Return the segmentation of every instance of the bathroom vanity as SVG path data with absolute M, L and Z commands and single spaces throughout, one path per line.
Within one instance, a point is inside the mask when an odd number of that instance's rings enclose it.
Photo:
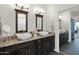
M 13 39 L 8 42 L 4 42 L 2 46 L 0 44 L 0 54 L 3 55 L 46 55 L 50 53 L 52 50 L 53 52 L 55 40 L 55 35 L 54 34 L 50 34 L 46 36 L 40 36 L 38 35 L 34 37 L 32 37 L 29 39 L 21 41 L 17 39 Z

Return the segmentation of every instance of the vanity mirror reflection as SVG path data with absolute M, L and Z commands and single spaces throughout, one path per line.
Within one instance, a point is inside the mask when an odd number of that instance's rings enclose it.
M 27 25 L 28 21 L 27 23 L 28 19 L 28 12 L 20 10 L 15 9 L 16 13 L 16 33 L 27 32 L 27 31 L 28 26 L 27 28 L 28 23 Z
M 36 14 L 36 27 L 37 31 L 43 31 L 43 15 Z

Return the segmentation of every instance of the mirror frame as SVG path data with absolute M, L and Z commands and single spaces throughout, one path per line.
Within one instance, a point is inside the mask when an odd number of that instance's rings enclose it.
M 43 31 L 43 15 L 36 14 L 36 27 L 37 31 Z M 37 25 L 38 17 L 42 18 L 41 19 L 41 29 L 37 29 Z
M 15 8 L 16 14 L 16 23 L 15 21 L 16 25 L 15 23 L 16 29 L 16 33 L 20 33 L 27 32 L 28 26 L 28 12 L 16 9 Z M 26 30 L 24 32 L 23 30 L 19 31 L 18 30 L 18 15 L 19 13 L 27 15 L 26 16 Z

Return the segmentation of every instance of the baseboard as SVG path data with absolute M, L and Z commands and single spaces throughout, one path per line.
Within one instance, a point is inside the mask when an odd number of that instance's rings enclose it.
M 72 43 L 70 42 L 72 41 L 68 40 L 69 43 Z
M 61 52 L 58 50 L 54 49 L 55 52 Z

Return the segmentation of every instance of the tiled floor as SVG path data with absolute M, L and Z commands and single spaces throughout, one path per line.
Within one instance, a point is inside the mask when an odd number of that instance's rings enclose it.
M 60 46 L 60 51 L 64 53 L 66 55 L 79 55 L 79 33 L 75 34 L 75 39 L 70 43 L 64 44 L 61 48 Z
M 75 38 L 71 43 L 67 43 L 61 46 L 60 48 L 60 52 L 59 53 L 55 52 L 54 51 L 49 54 L 50 55 L 79 55 L 79 33 L 77 33 L 75 34 Z

